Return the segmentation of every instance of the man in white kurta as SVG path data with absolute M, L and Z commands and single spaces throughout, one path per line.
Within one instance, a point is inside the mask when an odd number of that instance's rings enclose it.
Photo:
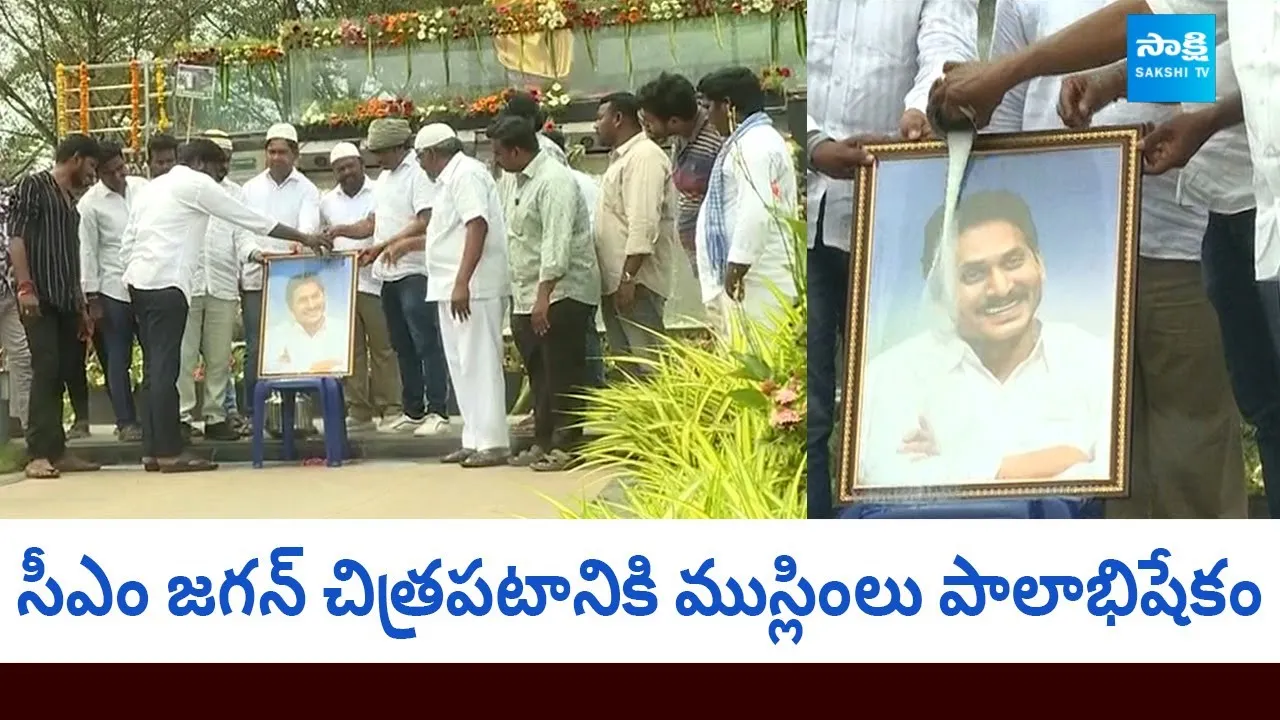
M 506 297 L 510 294 L 504 213 L 496 182 L 484 164 L 464 154 L 462 144 L 448 124 L 431 124 L 418 131 L 414 146 L 423 169 L 438 185 L 425 241 L 428 277 L 427 300 L 436 304 L 444 349 L 463 422 L 461 448 L 443 459 L 466 467 L 488 467 L 506 464 L 509 446 L 503 366 L 503 327 Z
M 252 209 L 286 225 L 298 228 L 303 233 L 315 233 L 320 227 L 320 192 L 313 182 L 296 169 L 299 148 L 297 130 L 291 125 L 283 123 L 270 127 L 266 137 L 267 169 L 246 182 L 243 187 L 245 202 Z M 263 301 L 263 267 L 250 263 L 243 266 L 241 282 L 242 292 L 242 314 L 246 343 L 244 389 L 246 398 L 253 398 L 257 376 Z M 296 252 L 297 245 L 262 236 L 254 239 L 266 254 Z
M 864 380 L 862 408 L 856 423 L 860 436 L 857 475 L 860 487 L 925 487 L 1010 480 L 1099 479 L 1109 478 L 1113 364 L 1109 344 L 1075 326 L 1041 319 L 1037 314 L 1042 297 L 1045 269 L 1030 211 L 1019 196 L 1005 192 L 984 192 L 963 198 L 957 212 L 958 234 L 953 254 L 938 254 L 936 272 L 949 273 L 950 282 L 937 283 L 932 299 L 946 315 L 945 327 L 929 329 L 871 358 Z M 935 257 L 941 210 L 927 232 L 925 258 Z

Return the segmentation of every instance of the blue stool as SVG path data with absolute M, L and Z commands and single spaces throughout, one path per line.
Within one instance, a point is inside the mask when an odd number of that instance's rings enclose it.
M 252 462 L 254 468 L 261 468 L 264 463 L 264 425 L 266 414 L 266 401 L 273 392 L 279 392 L 282 400 L 281 427 L 283 446 L 283 453 L 286 460 L 296 460 L 295 427 L 296 396 L 298 392 L 317 391 L 321 402 L 321 409 L 324 426 L 324 438 L 327 467 L 339 467 L 346 456 L 348 439 L 346 430 L 344 398 L 340 381 L 332 377 L 315 378 L 257 379 L 253 399 Z

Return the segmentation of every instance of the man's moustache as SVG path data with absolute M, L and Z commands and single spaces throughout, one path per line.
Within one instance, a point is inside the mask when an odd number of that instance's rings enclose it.
M 984 302 L 981 308 L 983 312 L 1006 307 L 1016 302 L 1026 301 L 1027 293 L 1023 292 L 1017 292 L 1005 296 L 1001 298 Z

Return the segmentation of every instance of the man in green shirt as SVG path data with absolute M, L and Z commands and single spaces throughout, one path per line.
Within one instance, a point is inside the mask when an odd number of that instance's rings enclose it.
M 541 471 L 560 471 L 572 464 L 571 449 L 580 436 L 574 397 L 587 382 L 586 335 L 581 331 L 595 314 L 601 291 L 600 276 L 594 242 L 590 230 L 590 212 L 569 170 L 541 149 L 534 125 L 525 118 L 509 115 L 498 120 L 487 130 L 498 166 L 515 176 L 514 190 L 502 194 L 508 229 L 508 246 L 513 301 L 511 329 L 527 372 L 534 397 L 534 446 L 511 459 L 511 464 Z

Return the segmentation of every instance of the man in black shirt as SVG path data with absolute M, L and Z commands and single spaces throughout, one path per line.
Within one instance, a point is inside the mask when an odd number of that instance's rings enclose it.
M 26 440 L 30 461 L 26 468 L 27 478 L 56 478 L 63 472 L 97 471 L 98 465 L 75 457 L 66 452 L 66 438 L 63 426 L 63 357 L 68 353 L 84 353 L 81 338 L 86 337 L 90 324 L 80 283 L 80 263 L 76 195 L 94 183 L 99 147 L 95 139 L 79 134 L 67 136 L 56 149 L 54 169 L 29 175 L 18 184 L 13 197 L 8 226 L 11 260 L 16 281 L 16 294 L 32 357 L 38 359 L 34 362 Z

